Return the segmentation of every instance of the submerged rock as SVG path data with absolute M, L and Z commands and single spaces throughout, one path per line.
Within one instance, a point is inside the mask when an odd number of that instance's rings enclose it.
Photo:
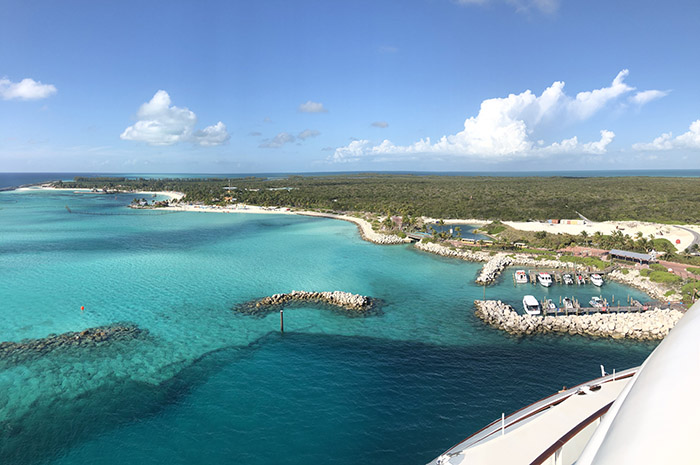
M 110 325 L 86 329 L 78 332 L 69 332 L 57 335 L 53 334 L 41 339 L 26 339 L 19 342 L 0 342 L 0 361 L 12 361 L 17 362 L 38 356 L 42 356 L 59 349 L 70 347 L 92 347 L 114 341 L 133 339 L 148 333 L 148 330 L 142 329 L 136 325 L 124 323 Z

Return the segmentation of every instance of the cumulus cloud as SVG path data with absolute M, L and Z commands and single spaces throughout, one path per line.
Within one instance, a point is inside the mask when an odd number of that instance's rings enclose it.
M 33 100 L 44 99 L 54 94 L 58 91 L 55 86 L 50 84 L 43 84 L 30 78 L 26 78 L 18 82 L 13 82 L 6 78 L 0 78 L 0 97 L 4 100 L 10 100 L 14 99 L 23 100 Z
M 467 118 L 464 123 L 464 129 L 456 134 L 443 136 L 437 141 L 425 138 L 406 146 L 395 145 L 387 139 L 376 146 L 367 140 L 358 140 L 336 150 L 332 158 L 336 161 L 356 160 L 362 157 L 375 157 L 383 155 L 418 154 L 448 155 L 487 159 L 495 161 L 561 153 L 583 153 L 599 155 L 605 153 L 614 136 L 612 131 L 602 130 L 600 140 L 582 143 L 575 137 L 548 145 L 533 142 L 532 135 L 544 123 L 551 125 L 584 121 L 635 89 L 624 82 L 628 74 L 628 70 L 621 70 L 609 86 L 579 93 L 570 98 L 564 91 L 564 82 L 556 81 L 538 96 L 529 90 L 504 97 L 484 100 L 477 115 Z
M 372 123 L 371 122 L 371 126 L 379 128 L 386 128 L 389 126 L 388 122 L 384 121 L 376 121 Z
M 635 93 L 631 98 L 630 96 L 630 102 L 637 105 L 641 106 L 654 100 L 664 97 L 669 94 L 669 91 L 653 90 L 648 90 Z
M 662 134 L 649 143 L 641 143 L 633 144 L 633 149 L 643 151 L 659 151 L 679 149 L 700 149 L 700 119 L 691 123 L 688 131 L 674 138 L 671 132 Z
M 322 103 L 309 100 L 298 107 L 300 112 L 309 113 L 324 113 L 328 111 Z
M 282 132 L 277 134 L 274 138 L 265 140 L 258 146 L 261 148 L 279 148 L 288 143 L 294 142 L 296 139 L 294 136 L 286 132 Z
M 311 129 L 307 129 L 299 133 L 297 137 L 302 140 L 307 140 L 305 139 L 315 137 L 321 134 L 320 133 L 320 132 L 316 130 Z
M 195 131 L 197 120 L 195 113 L 186 108 L 181 108 L 171 105 L 170 95 L 165 90 L 158 90 L 150 101 L 142 104 L 137 113 L 138 121 L 133 125 L 126 128 L 120 136 L 120 139 L 145 142 L 150 145 L 165 146 L 187 141 L 203 146 L 215 146 L 223 144 L 230 138 L 225 125 L 220 121 L 214 125 Z

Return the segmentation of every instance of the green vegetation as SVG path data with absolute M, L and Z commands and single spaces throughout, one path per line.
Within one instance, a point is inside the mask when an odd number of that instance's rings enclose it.
M 685 269 L 691 273 L 700 275 L 700 268 L 694 267 L 689 267 Z
M 670 290 L 665 293 L 664 294 L 665 297 L 668 297 L 674 294 L 675 294 L 675 290 Z
M 507 228 L 499 221 L 495 221 L 482 227 L 478 229 L 484 232 L 489 235 L 494 235 L 498 234 L 502 232 Z
M 629 269 L 625 268 L 621 268 L 620 271 L 623 275 L 626 275 L 630 273 Z
M 657 263 L 652 263 L 654 264 L 650 264 L 649 267 L 651 270 L 656 271 L 667 272 L 667 268 L 662 265 Z
M 602 270 L 611 265 L 611 263 L 602 260 L 596 257 L 583 257 L 567 255 L 563 255 L 560 259 L 561 261 L 574 263 L 595 268 L 599 270 Z
M 341 211 L 361 211 L 441 218 L 479 218 L 497 220 L 513 220 L 577 218 L 577 211 L 594 221 L 617 220 L 632 220 L 668 223 L 700 223 L 700 213 L 695 200 L 700 197 L 700 179 L 635 177 L 605 178 L 528 177 L 523 178 L 357 174 L 330 176 L 291 176 L 287 178 L 187 179 L 76 178 L 75 182 L 61 183 L 62 187 L 119 188 L 139 190 L 177 190 L 185 193 L 189 202 L 218 203 L 212 199 L 236 198 L 240 202 L 259 205 L 273 205 Z M 230 185 L 236 189 L 223 190 Z
M 693 302 L 700 289 L 700 280 L 692 280 L 681 287 L 681 293 L 683 297 L 683 301 L 687 304 Z
M 648 269 L 641 269 L 639 272 L 641 276 L 649 277 L 650 273 L 651 275 L 652 270 Z
M 671 284 L 677 284 L 683 282 L 681 277 L 667 271 L 652 271 L 649 274 L 649 279 L 654 282 L 660 283 Z

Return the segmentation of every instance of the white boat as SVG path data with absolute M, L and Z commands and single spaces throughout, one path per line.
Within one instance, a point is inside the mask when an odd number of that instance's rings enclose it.
M 576 275 L 576 279 L 578 284 L 581 285 L 581 284 L 585 284 L 585 280 L 584 276 L 579 274 L 580 275 Z
M 539 272 L 537 276 L 539 283 L 545 287 L 550 287 L 552 284 L 552 279 L 550 274 L 545 272 Z
M 557 306 L 552 299 L 547 299 L 545 305 L 547 312 L 558 312 L 559 310 Z
M 519 284 L 527 283 L 528 282 L 528 278 L 527 273 L 523 270 L 517 270 L 514 275 L 515 278 L 515 282 Z
M 591 283 L 599 287 L 603 285 L 604 282 L 602 277 L 598 274 L 592 274 L 590 277 L 590 279 Z
M 604 306 L 603 300 L 599 297 L 595 296 L 593 296 L 589 302 L 590 306 L 596 308 L 600 308 Z
M 574 283 L 573 276 L 572 278 L 571 274 L 564 274 L 562 278 L 565 285 L 573 285 Z
M 541 308 L 539 303 L 535 297 L 531 295 L 526 295 L 523 299 L 523 305 L 525 312 L 529 315 L 539 315 L 541 312 Z
M 574 309 L 574 307 L 572 299 L 567 297 L 564 297 L 562 300 L 562 304 L 565 309 Z

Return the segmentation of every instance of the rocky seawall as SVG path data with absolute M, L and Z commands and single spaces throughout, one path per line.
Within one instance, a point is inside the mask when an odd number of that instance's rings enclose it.
M 648 277 L 641 276 L 638 270 L 634 269 L 628 269 L 628 274 L 623 274 L 621 270 L 616 270 L 608 274 L 606 277 L 617 282 L 633 287 L 642 291 L 656 299 L 663 300 L 679 301 L 682 300 L 682 296 L 677 293 L 667 296 L 666 297 L 666 292 L 670 289 L 662 284 L 650 281 Z
M 93 347 L 116 341 L 133 339 L 147 334 L 148 330 L 142 329 L 135 325 L 129 324 L 116 324 L 92 328 L 77 332 L 69 332 L 57 335 L 51 335 L 45 338 L 37 339 L 29 339 L 18 342 L 0 342 L 0 361 L 21 362 L 38 356 L 42 356 L 54 351 L 71 347 Z
M 476 280 L 476 284 L 484 285 L 493 282 L 501 273 L 505 267 L 511 265 L 513 261 L 511 257 L 504 253 L 500 253 L 495 255 L 485 264 Z
M 499 301 L 490 300 L 482 301 L 478 299 L 475 303 L 476 309 L 475 314 L 486 323 L 496 328 L 515 335 L 525 335 L 545 333 L 559 333 L 574 334 L 596 337 L 607 337 L 616 339 L 655 340 L 663 339 L 681 318 L 683 314 L 676 310 L 653 309 L 640 313 L 597 313 L 588 315 L 534 316 L 518 313 L 511 306 Z
M 432 242 L 418 242 L 414 244 L 416 248 L 423 251 L 447 257 L 458 258 L 469 261 L 486 262 L 491 259 L 491 255 L 486 252 L 474 252 L 467 250 L 460 250 L 452 249 L 443 245 Z
M 328 305 L 356 312 L 364 313 L 375 308 L 376 304 L 375 299 L 365 296 L 340 291 L 326 292 L 320 292 L 298 291 L 295 290 L 290 293 L 282 294 L 278 294 L 247 302 L 236 306 L 235 310 L 242 313 L 251 314 L 267 313 L 282 308 L 289 303 L 304 302 Z

